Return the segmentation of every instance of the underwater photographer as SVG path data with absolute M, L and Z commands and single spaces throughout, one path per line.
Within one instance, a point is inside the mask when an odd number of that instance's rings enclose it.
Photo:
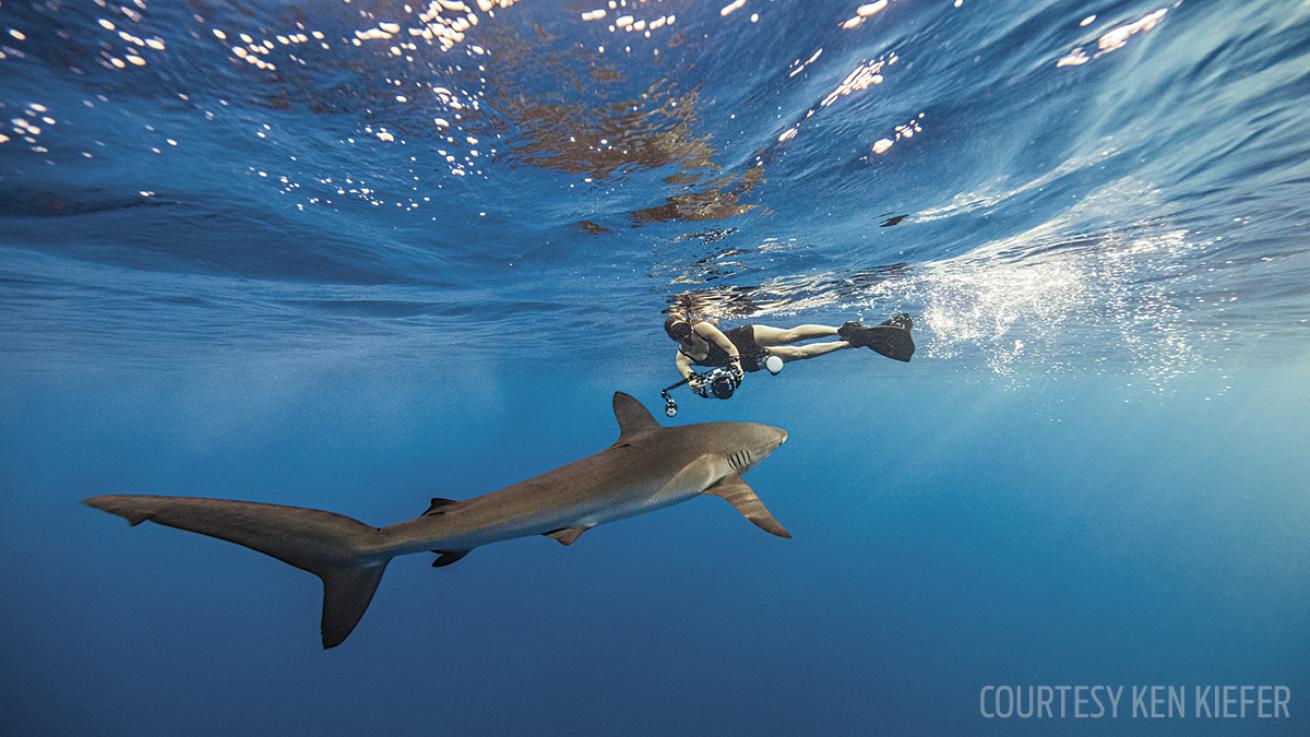
M 665 333 L 679 345 L 675 363 L 682 380 L 660 392 L 666 403 L 666 414 L 671 417 L 677 413 L 677 404 L 669 395 L 669 391 L 685 383 L 697 394 L 705 398 L 729 399 L 741 384 L 746 373 L 765 369 L 777 376 L 785 362 L 814 358 L 847 348 L 866 347 L 884 356 L 905 362 L 909 361 L 915 349 L 910 333 L 913 322 L 907 314 L 899 314 L 877 326 L 866 326 L 856 321 L 849 321 L 838 327 L 815 324 L 805 324 L 786 329 L 763 325 L 745 324 L 723 332 L 712 321 L 672 313 L 664 322 Z M 794 343 L 836 336 L 838 340 L 798 345 Z M 695 366 L 711 367 L 708 373 L 696 373 Z

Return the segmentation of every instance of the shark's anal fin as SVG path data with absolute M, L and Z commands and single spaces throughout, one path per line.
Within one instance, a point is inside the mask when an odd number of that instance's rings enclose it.
M 624 392 L 616 392 L 613 396 L 613 409 L 620 428 L 620 437 L 616 444 L 622 443 L 635 434 L 661 427 L 658 423 L 639 401 Z
M 422 516 L 429 516 L 442 513 L 448 510 L 448 506 L 459 503 L 455 500 L 440 498 L 432 498 L 429 506 Z
M 771 514 L 750 486 L 738 476 L 733 475 L 726 477 L 707 489 L 703 493 L 723 498 L 733 505 L 747 519 L 770 534 L 789 539 L 791 535 Z
M 590 527 L 575 527 L 563 528 L 545 533 L 543 535 L 553 538 L 564 546 L 568 546 L 575 542 L 581 534 L 587 531 Z
M 432 564 L 432 567 L 444 567 L 457 562 L 469 554 L 470 550 L 443 551 L 437 550 L 431 551 L 439 555 Z

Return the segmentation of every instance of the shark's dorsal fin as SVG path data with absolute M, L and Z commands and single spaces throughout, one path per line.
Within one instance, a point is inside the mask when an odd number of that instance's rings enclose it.
M 613 409 L 620 428 L 620 443 L 631 435 L 648 430 L 660 428 L 659 424 L 638 400 L 623 392 L 615 392 L 613 399 Z
M 703 493 L 721 497 L 727 500 L 744 516 L 753 523 L 770 534 L 789 539 L 791 535 L 770 513 L 751 487 L 738 476 L 730 475 L 708 488 Z
M 447 508 L 451 505 L 459 503 L 455 500 L 443 498 L 432 498 L 429 506 L 422 516 L 428 516 L 442 513 L 449 510 Z
M 565 546 L 568 546 L 575 542 L 580 535 L 590 529 L 590 527 L 578 526 L 576 527 L 563 528 L 545 533 L 543 535 L 553 538 Z

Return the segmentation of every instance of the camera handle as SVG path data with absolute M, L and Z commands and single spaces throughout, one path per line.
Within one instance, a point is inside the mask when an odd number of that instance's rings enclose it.
M 677 415 L 678 407 L 676 400 L 671 396 L 669 392 L 685 384 L 689 383 L 690 378 L 685 378 L 661 390 L 660 394 L 665 403 L 665 414 L 669 417 L 673 417 Z
M 702 379 L 702 387 L 706 386 L 704 382 L 713 372 L 708 373 L 693 373 L 692 377 L 684 378 L 666 387 L 659 392 L 665 404 L 665 413 L 667 417 L 675 417 L 678 412 L 678 403 L 670 394 L 671 391 L 689 383 L 693 377 Z M 743 378 L 738 371 L 734 376 L 734 383 L 739 386 Z M 703 389 L 695 393 L 704 398 L 713 397 Z

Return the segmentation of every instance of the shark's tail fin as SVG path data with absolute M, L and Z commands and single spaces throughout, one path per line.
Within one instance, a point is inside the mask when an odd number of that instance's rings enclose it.
M 376 529 L 348 517 L 320 510 L 258 503 L 199 498 L 127 495 L 108 495 L 88 498 L 83 502 L 89 506 L 124 517 L 133 525 L 149 521 L 222 539 L 253 549 L 319 576 L 325 586 L 321 627 L 323 647 L 330 648 L 340 644 L 352 631 L 369 605 L 389 559 L 365 552 L 370 539 L 379 533 Z

